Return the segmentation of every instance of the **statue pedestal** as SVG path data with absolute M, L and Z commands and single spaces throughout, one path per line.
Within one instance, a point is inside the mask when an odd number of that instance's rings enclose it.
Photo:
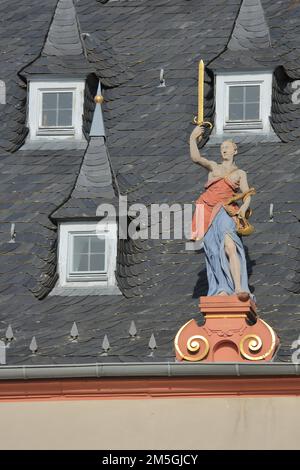
M 176 359 L 180 361 L 225 362 L 255 362 L 271 360 L 279 344 L 279 338 L 271 327 L 265 322 L 257 317 L 255 303 L 250 300 L 244 302 L 239 300 L 235 294 L 231 296 L 220 296 L 200 297 L 199 307 L 205 318 L 205 324 L 201 326 L 193 319 L 181 327 L 175 338 Z

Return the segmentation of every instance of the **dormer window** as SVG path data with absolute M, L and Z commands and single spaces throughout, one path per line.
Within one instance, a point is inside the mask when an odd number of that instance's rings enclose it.
M 216 81 L 216 134 L 222 134 L 227 132 L 259 132 L 268 133 L 270 129 L 269 117 L 271 113 L 272 81 L 272 73 L 259 73 L 253 73 L 233 74 L 227 73 L 221 74 L 217 74 Z
M 114 221 L 103 221 L 98 222 L 65 222 L 60 224 L 59 237 L 59 282 L 60 286 L 71 287 L 85 287 L 98 286 L 104 288 L 110 287 L 116 285 L 115 275 L 117 251 L 117 223 Z
M 83 106 L 84 84 L 83 80 L 72 81 L 60 80 L 36 80 L 30 81 L 29 92 L 29 105 L 28 122 L 30 130 L 30 139 L 45 139 L 55 137 L 77 139 L 82 139 L 82 122 Z

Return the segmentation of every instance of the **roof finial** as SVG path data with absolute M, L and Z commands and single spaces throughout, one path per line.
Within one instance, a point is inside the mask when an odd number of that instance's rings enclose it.
M 105 135 L 104 124 L 102 113 L 101 104 L 103 103 L 104 99 L 102 95 L 101 88 L 101 84 L 99 80 L 98 86 L 97 93 L 95 97 L 94 96 L 94 100 L 96 104 L 93 117 L 90 133 L 90 137 L 104 137 Z

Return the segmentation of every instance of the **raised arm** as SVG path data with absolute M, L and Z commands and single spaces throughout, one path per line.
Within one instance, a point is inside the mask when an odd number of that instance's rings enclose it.
M 211 161 L 205 158 L 200 154 L 197 143 L 202 139 L 204 132 L 204 128 L 201 126 L 197 126 L 193 131 L 190 137 L 190 155 L 193 162 L 199 164 L 203 167 L 209 171 L 212 171 L 214 166 L 216 165 L 216 162 Z
M 247 179 L 247 175 L 245 171 L 244 170 L 240 170 L 240 189 L 243 193 L 248 191 L 249 189 L 249 187 Z M 249 194 L 241 206 L 239 212 L 240 215 L 244 217 L 245 217 L 245 214 L 250 205 L 251 200 L 251 196 Z

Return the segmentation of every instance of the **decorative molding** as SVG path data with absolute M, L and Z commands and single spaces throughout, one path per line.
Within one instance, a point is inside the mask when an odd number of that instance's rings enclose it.
M 224 377 L 220 376 L 198 377 L 189 376 L 190 377 L 150 377 L 128 378 L 124 377 L 89 379 L 91 378 L 75 379 L 19 380 L 4 380 L 0 382 L 0 401 L 74 400 L 106 399 L 157 398 L 211 397 L 280 396 L 300 396 L 300 377 L 269 376 L 249 377 Z

